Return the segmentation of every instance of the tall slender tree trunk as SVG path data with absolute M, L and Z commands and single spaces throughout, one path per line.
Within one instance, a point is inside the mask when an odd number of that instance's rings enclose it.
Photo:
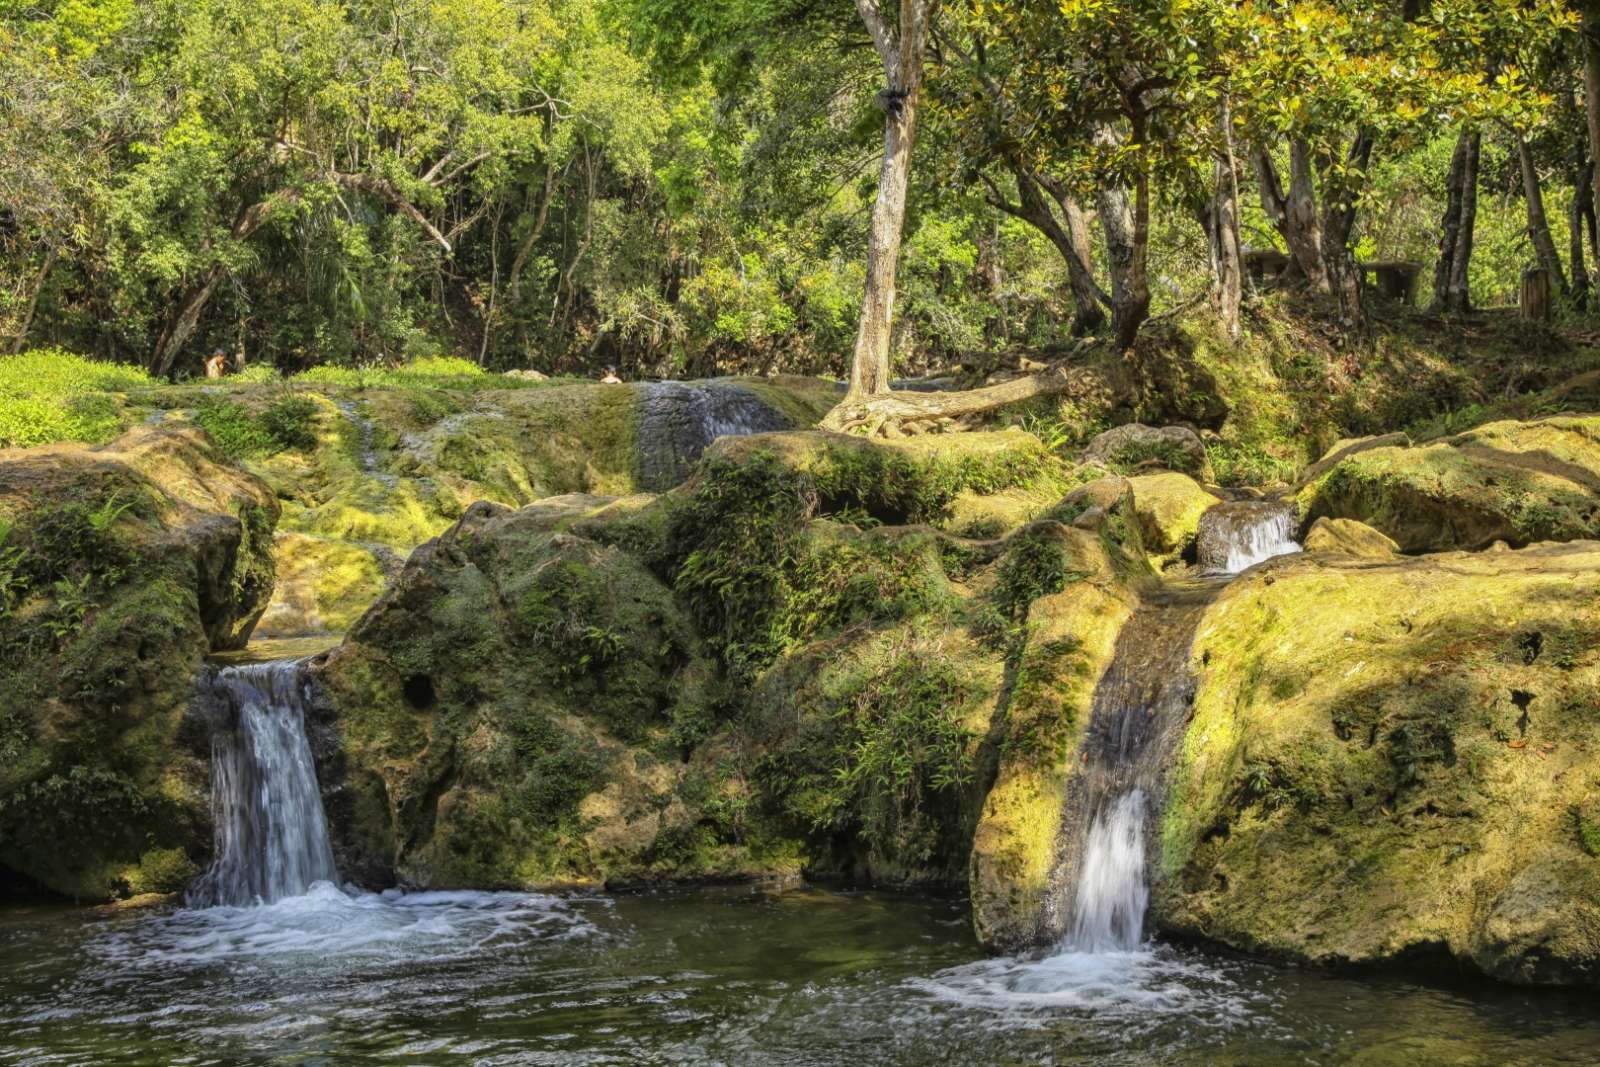
M 11 353 L 16 354 L 23 350 L 44 289 L 50 273 L 59 257 L 59 249 L 53 245 L 47 250 L 45 258 L 31 289 L 29 299 L 11 346 Z
M 1468 271 L 1472 249 L 1476 210 L 1476 193 L 1480 134 L 1475 130 L 1463 130 L 1459 137 L 1447 177 L 1447 205 L 1442 219 L 1439 258 L 1436 265 L 1432 309 L 1436 311 L 1467 311 L 1470 307 Z
M 881 58 L 885 73 L 885 88 L 877 97 L 885 116 L 884 147 L 877 194 L 870 221 L 866 279 L 846 398 L 822 422 L 825 427 L 839 429 L 850 423 L 861 402 L 890 391 L 890 358 L 898 260 L 901 245 L 912 156 L 915 144 L 925 49 L 932 4 L 929 0 L 899 0 L 898 17 L 891 25 L 876 0 L 856 0 L 857 10 Z
M 1338 303 L 1341 321 L 1349 328 L 1365 329 L 1366 321 L 1359 266 L 1355 260 L 1351 240 L 1356 217 L 1356 190 L 1346 177 L 1334 177 L 1329 166 L 1324 173 L 1322 229 L 1322 249 L 1330 290 Z M 1346 154 L 1345 173 L 1365 174 L 1370 162 L 1374 141 L 1371 131 L 1363 129 L 1357 133 Z
M 1579 35 L 1579 44 L 1582 54 L 1586 127 L 1588 136 L 1588 157 L 1591 162 L 1589 170 L 1591 213 L 1600 202 L 1600 166 L 1594 165 L 1600 162 L 1600 11 L 1593 2 L 1580 5 L 1584 10 L 1582 31 Z M 1600 258 L 1600 242 L 1596 243 L 1596 255 Z
M 1108 182 L 1097 191 L 1096 203 L 1106 244 L 1111 286 L 1113 335 L 1118 348 L 1124 350 L 1133 346 L 1140 328 L 1148 315 L 1151 297 L 1148 286 L 1147 263 L 1149 217 L 1148 177 L 1141 169 L 1131 190 Z M 1116 132 L 1107 126 L 1096 131 L 1095 140 L 1104 145 L 1118 142 Z M 1136 125 L 1131 137 L 1136 144 L 1142 142 L 1141 129 Z
M 1539 176 L 1531 148 L 1525 139 L 1518 135 L 1516 139 L 1525 198 L 1529 232 L 1539 265 L 1548 271 L 1558 293 L 1567 297 L 1569 290 L 1562 262 L 1557 252 L 1546 216 Z
M 1241 333 L 1240 313 L 1242 297 L 1242 260 L 1238 224 L 1237 184 L 1232 164 L 1228 160 L 1219 158 L 1214 165 L 1215 191 L 1202 212 L 1202 222 L 1207 235 L 1208 255 L 1211 277 L 1210 298 L 1213 309 L 1231 339 L 1238 340 Z

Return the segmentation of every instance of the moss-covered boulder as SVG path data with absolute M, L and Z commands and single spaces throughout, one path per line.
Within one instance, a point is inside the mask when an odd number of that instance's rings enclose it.
M 1206 613 L 1191 650 L 1200 685 L 1165 809 L 1153 910 L 1163 928 L 1251 950 L 1323 963 L 1453 960 L 1513 982 L 1600 983 L 1600 838 L 1594 820 L 1600 789 L 1593 762 L 1600 734 L 1600 543 L 1579 542 L 1478 555 L 1456 554 L 1382 561 L 1332 557 L 1290 557 L 1236 580 Z
M 196 670 L 207 651 L 241 646 L 265 606 L 273 584 L 272 532 L 278 505 L 263 483 L 229 466 L 198 430 L 145 425 L 100 448 L 66 444 L 0 452 L 0 867 L 50 890 L 88 900 L 178 888 L 209 848 L 208 778 L 202 753 L 181 730 Z
M 320 662 L 323 780 L 343 871 L 368 882 L 517 886 L 796 874 L 802 869 L 895 882 L 963 881 L 975 819 L 992 765 L 993 719 L 1006 691 L 1008 651 L 1029 603 L 1079 578 L 1061 552 L 1035 557 L 1024 538 L 974 540 L 946 532 L 958 499 L 1050 484 L 1059 471 L 1033 436 L 1012 432 L 883 445 L 819 432 L 721 440 L 689 483 L 660 498 L 565 495 L 514 511 L 479 502 L 447 533 L 422 548 L 340 648 Z M 1074 539 L 1130 559 L 1111 532 L 1071 530 Z
M 343 634 L 376 601 L 389 578 L 398 573 L 404 559 L 388 545 L 347 541 L 281 531 L 273 538 L 277 580 L 271 601 L 256 628 L 257 638 L 278 639 L 327 634 Z
M 1201 517 L 1221 500 L 1189 477 L 1175 472 L 1163 472 L 1127 478 L 1114 477 L 1098 479 L 1080 486 L 1067 495 L 1062 507 L 1069 513 L 1081 513 L 1092 507 L 1103 510 L 1126 494 L 1131 494 L 1140 540 L 1153 565 L 1160 569 L 1193 554 Z
M 1212 467 L 1204 444 L 1194 430 L 1181 426 L 1154 427 L 1134 423 L 1117 427 L 1095 436 L 1085 449 L 1084 459 L 1120 474 L 1129 475 L 1165 470 L 1186 474 L 1205 483 L 1213 480 Z
M 1380 559 L 1399 555 L 1399 548 L 1393 539 L 1357 520 L 1324 517 L 1316 520 L 1304 538 L 1303 546 L 1306 552 L 1330 553 Z
M 1297 500 L 1307 523 L 1322 517 L 1357 519 L 1383 532 L 1408 553 L 1485 548 L 1499 540 L 1518 547 L 1542 540 L 1568 540 L 1600 536 L 1600 416 L 1556 416 L 1529 422 L 1497 421 L 1459 435 L 1416 447 L 1384 446 L 1350 452 L 1301 488 Z

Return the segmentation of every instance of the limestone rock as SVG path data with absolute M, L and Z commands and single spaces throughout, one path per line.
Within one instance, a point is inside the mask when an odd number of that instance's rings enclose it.
M 0 866 L 49 889 L 87 901 L 174 888 L 210 848 L 206 751 L 183 733 L 195 673 L 206 651 L 242 646 L 267 602 L 273 585 L 272 532 L 279 506 L 265 484 L 227 464 L 204 433 L 175 423 L 140 426 L 102 448 L 68 444 L 0 451 L 0 649 L 0 770 Z
M 1399 548 L 1393 539 L 1357 520 L 1324 517 L 1315 520 L 1303 543 L 1305 550 L 1311 552 L 1333 553 L 1375 559 L 1389 558 L 1398 554 Z
M 1333 556 L 1288 557 L 1268 574 L 1246 575 L 1227 588 L 1204 616 L 1192 649 L 1198 692 L 1165 807 L 1152 907 L 1161 927 L 1247 949 L 1326 963 L 1371 963 L 1442 954 L 1510 980 L 1595 982 L 1600 954 L 1600 859 L 1600 833 L 1572 813 L 1594 810 L 1593 752 L 1600 743 L 1600 723 L 1591 712 L 1600 684 L 1600 542 L 1573 542 L 1488 554 L 1453 553 L 1382 561 Z
M 1084 453 L 1085 461 L 1098 463 L 1120 474 L 1133 474 L 1154 469 L 1176 471 L 1206 482 L 1212 481 L 1211 465 L 1203 442 L 1193 430 L 1182 426 L 1153 427 L 1133 422 L 1104 432 L 1091 439 Z
M 1500 539 L 1516 547 L 1546 540 L 1570 540 L 1600 536 L 1600 415 L 1552 417 L 1529 422 L 1494 422 L 1457 436 L 1416 447 L 1378 445 L 1340 457 L 1300 490 L 1297 500 L 1306 521 L 1325 517 L 1357 519 L 1383 532 L 1409 553 L 1485 548 Z

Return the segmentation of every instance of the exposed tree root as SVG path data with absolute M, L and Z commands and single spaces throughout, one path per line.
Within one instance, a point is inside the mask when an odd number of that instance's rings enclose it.
M 873 437 L 896 437 L 940 430 L 969 429 L 977 417 L 1005 406 L 1035 397 L 1069 393 L 1086 396 L 1105 390 L 1103 375 L 1093 369 L 1056 363 L 1038 373 L 967 391 L 933 393 L 885 391 L 873 394 L 848 396 L 820 422 L 824 429 Z

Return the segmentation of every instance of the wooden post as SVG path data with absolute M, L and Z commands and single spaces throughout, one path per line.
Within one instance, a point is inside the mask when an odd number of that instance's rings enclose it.
M 1550 272 L 1543 267 L 1534 267 L 1524 270 L 1522 277 L 1520 295 L 1520 307 L 1522 316 L 1529 319 L 1548 322 L 1551 316 L 1552 302 L 1551 298 L 1552 288 Z

